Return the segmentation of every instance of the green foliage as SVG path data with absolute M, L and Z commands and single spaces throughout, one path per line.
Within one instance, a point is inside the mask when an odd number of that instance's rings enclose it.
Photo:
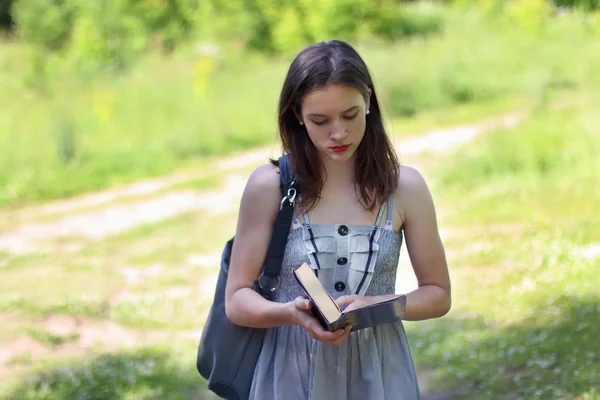
M 148 35 L 158 37 L 162 46 L 167 49 L 172 49 L 178 44 L 184 41 L 193 33 L 196 15 L 201 9 L 201 0 L 180 0 L 158 1 L 134 0 L 127 3 L 132 15 L 139 16 Z
M 0 2 L 0 30 L 9 28 L 13 25 L 13 20 L 11 15 L 12 7 L 16 0 L 4 0 Z
M 586 10 L 596 10 L 600 9 L 600 0 L 553 0 L 554 4 L 559 7 L 577 7 L 582 8 Z
M 18 0 L 13 7 L 13 15 L 19 33 L 24 40 L 33 44 L 44 48 L 55 49 L 62 48 L 65 44 L 73 27 L 75 8 L 72 0 Z
M 394 1 L 375 2 L 368 0 L 338 0 L 327 2 L 316 0 L 304 0 L 293 3 L 255 0 L 248 2 L 249 10 L 257 23 L 250 33 L 249 46 L 259 50 L 283 53 L 292 53 L 305 44 L 334 38 L 351 41 L 373 34 L 388 40 L 399 39 L 417 35 L 426 35 L 440 32 L 442 25 L 442 15 L 437 7 L 412 7 L 401 5 Z
M 109 0 L 98 2 L 92 2 L 85 0 L 78 0 L 77 17 L 74 21 L 73 30 L 73 35 L 69 44 L 68 53 L 69 60 L 85 70 L 99 66 L 105 66 L 114 70 L 121 70 L 128 66 L 146 50 L 148 37 L 146 33 L 146 29 L 139 17 L 131 8 L 129 0 Z
M 352 40 L 374 33 L 388 39 L 438 32 L 441 25 L 440 15 L 420 12 L 414 7 L 406 8 L 393 1 L 385 1 L 382 5 L 370 0 L 337 0 L 325 2 L 317 0 L 303 0 L 296 2 L 257 0 L 235 1 L 213 0 L 205 1 L 193 0 L 143 1 L 106 0 L 99 2 L 84 0 L 54 0 L 49 4 L 40 0 L 17 0 L 17 25 L 25 40 L 48 49 L 54 50 L 66 47 L 70 44 L 77 56 L 93 63 L 107 63 L 113 67 L 127 64 L 128 59 L 136 59 L 139 53 L 157 43 L 161 49 L 172 50 L 181 44 L 196 39 L 215 39 L 221 41 L 229 39 L 242 39 L 248 48 L 270 53 L 290 54 L 305 44 L 329 38 Z
M 492 20 L 478 12 L 462 10 L 458 14 L 448 13 L 445 18 L 445 32 L 440 36 L 426 40 L 412 40 L 399 46 L 390 47 L 387 56 L 378 57 L 371 61 L 377 80 L 385 80 L 385 85 L 380 85 L 380 93 L 393 116 L 411 116 L 423 110 L 491 99 L 524 90 L 541 99 L 556 89 L 572 89 L 599 81 L 600 76 L 590 66 L 600 64 L 600 42 L 594 39 L 596 34 L 590 24 L 581 24 L 582 16 L 575 13 L 563 16 L 548 15 L 543 18 L 534 13 L 536 20 L 542 23 L 529 23 L 527 18 L 521 19 L 522 24 L 516 24 L 516 15 L 528 15 L 516 9 L 507 9 L 499 14 L 495 14 Z M 579 46 L 572 46 L 574 40 Z
M 303 0 L 293 3 L 281 1 L 252 0 L 245 3 L 247 11 L 254 22 L 249 32 L 248 47 L 263 51 L 281 53 L 294 53 L 303 45 L 328 38 L 342 38 L 348 40 L 355 38 L 367 30 L 371 20 L 366 20 L 375 10 L 373 3 L 368 0 L 338 0 L 326 2 L 315 0 Z
M 416 36 L 425 36 L 436 33 L 440 33 L 443 29 L 444 21 L 443 15 L 440 9 L 436 7 L 399 7 L 393 2 L 386 1 L 378 7 L 372 11 L 371 17 L 373 21 L 373 30 L 377 35 L 390 40 L 406 38 Z

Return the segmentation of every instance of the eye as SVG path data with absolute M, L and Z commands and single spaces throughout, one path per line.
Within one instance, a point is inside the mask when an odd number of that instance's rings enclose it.
M 344 116 L 344 119 L 349 120 L 351 120 L 355 118 L 358 114 L 358 112 L 355 112 L 353 115 L 349 116 Z
M 321 126 L 326 124 L 327 122 L 327 120 L 312 120 L 312 122 L 316 125 L 317 125 Z

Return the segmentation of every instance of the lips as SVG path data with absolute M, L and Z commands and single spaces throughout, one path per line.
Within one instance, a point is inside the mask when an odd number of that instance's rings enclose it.
M 334 146 L 329 148 L 334 152 L 339 153 L 345 152 L 350 146 L 349 143 L 348 145 L 338 146 Z

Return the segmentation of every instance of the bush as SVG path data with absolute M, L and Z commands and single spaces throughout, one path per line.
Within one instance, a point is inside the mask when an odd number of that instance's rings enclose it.
M 435 33 L 439 33 L 443 28 L 443 21 L 442 14 L 435 8 L 413 7 L 400 7 L 395 4 L 386 4 L 382 7 L 377 9 L 376 13 L 372 16 L 373 26 L 373 32 L 377 35 L 390 40 L 415 36 L 424 36 Z
M 142 19 L 129 7 L 130 3 L 128 0 L 110 0 L 99 2 L 80 1 L 77 10 L 77 16 L 74 21 L 73 34 L 69 46 L 69 54 L 70 60 L 85 70 L 102 66 L 115 70 L 122 70 L 133 62 L 148 48 L 148 35 Z
M 600 0 L 553 0 L 554 4 L 558 7 L 575 7 L 582 8 L 586 10 L 596 10 L 600 9 Z
M 50 49 L 58 49 L 64 47 L 72 29 L 74 14 L 74 6 L 72 2 L 68 0 L 20 0 L 14 4 L 13 10 L 13 14 L 20 36 L 26 41 L 39 46 Z
M 140 0 L 133 0 L 125 3 L 131 14 L 141 19 L 144 27 L 148 35 L 157 37 L 160 44 L 164 49 L 172 50 L 178 44 L 184 41 L 193 34 L 195 24 L 198 13 L 202 11 L 200 4 L 200 0 L 173 0 L 165 2 L 148 1 Z
M 245 2 L 246 11 L 254 22 L 248 33 L 248 47 L 258 50 L 279 53 L 292 53 L 305 44 L 332 38 L 350 40 L 369 30 L 365 22 L 375 12 L 375 5 L 368 0 L 337 0 L 326 2 L 318 0 L 304 0 L 290 3 L 259 0 Z
M 6 29 L 11 27 L 13 22 L 11 15 L 11 10 L 15 0 L 4 0 L 0 2 L 0 29 Z
M 333 38 L 351 41 L 371 33 L 389 39 L 428 34 L 442 29 L 441 14 L 431 11 L 437 8 L 405 6 L 391 0 L 384 0 L 381 4 L 368 0 L 335 0 L 324 2 L 317 0 L 304 0 L 293 2 L 262 0 L 209 0 L 205 1 L 195 0 L 145 1 L 141 0 L 107 0 L 99 2 L 87 0 L 18 0 L 16 23 L 24 39 L 48 49 L 55 50 L 64 48 L 68 41 L 74 41 L 79 53 L 92 55 L 94 61 L 105 59 L 122 64 L 129 51 L 133 59 L 138 50 L 146 50 L 150 43 L 155 43 L 164 49 L 171 50 L 183 42 L 199 38 L 214 39 L 221 42 L 230 39 L 242 39 L 248 48 L 268 53 L 288 54 L 309 43 Z

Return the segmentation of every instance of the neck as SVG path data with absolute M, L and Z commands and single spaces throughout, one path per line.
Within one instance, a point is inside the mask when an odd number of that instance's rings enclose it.
M 354 185 L 355 179 L 355 156 L 346 161 L 334 161 L 327 157 L 322 157 L 322 165 L 324 169 L 323 178 L 324 184 L 330 187 L 334 187 L 350 185 Z

